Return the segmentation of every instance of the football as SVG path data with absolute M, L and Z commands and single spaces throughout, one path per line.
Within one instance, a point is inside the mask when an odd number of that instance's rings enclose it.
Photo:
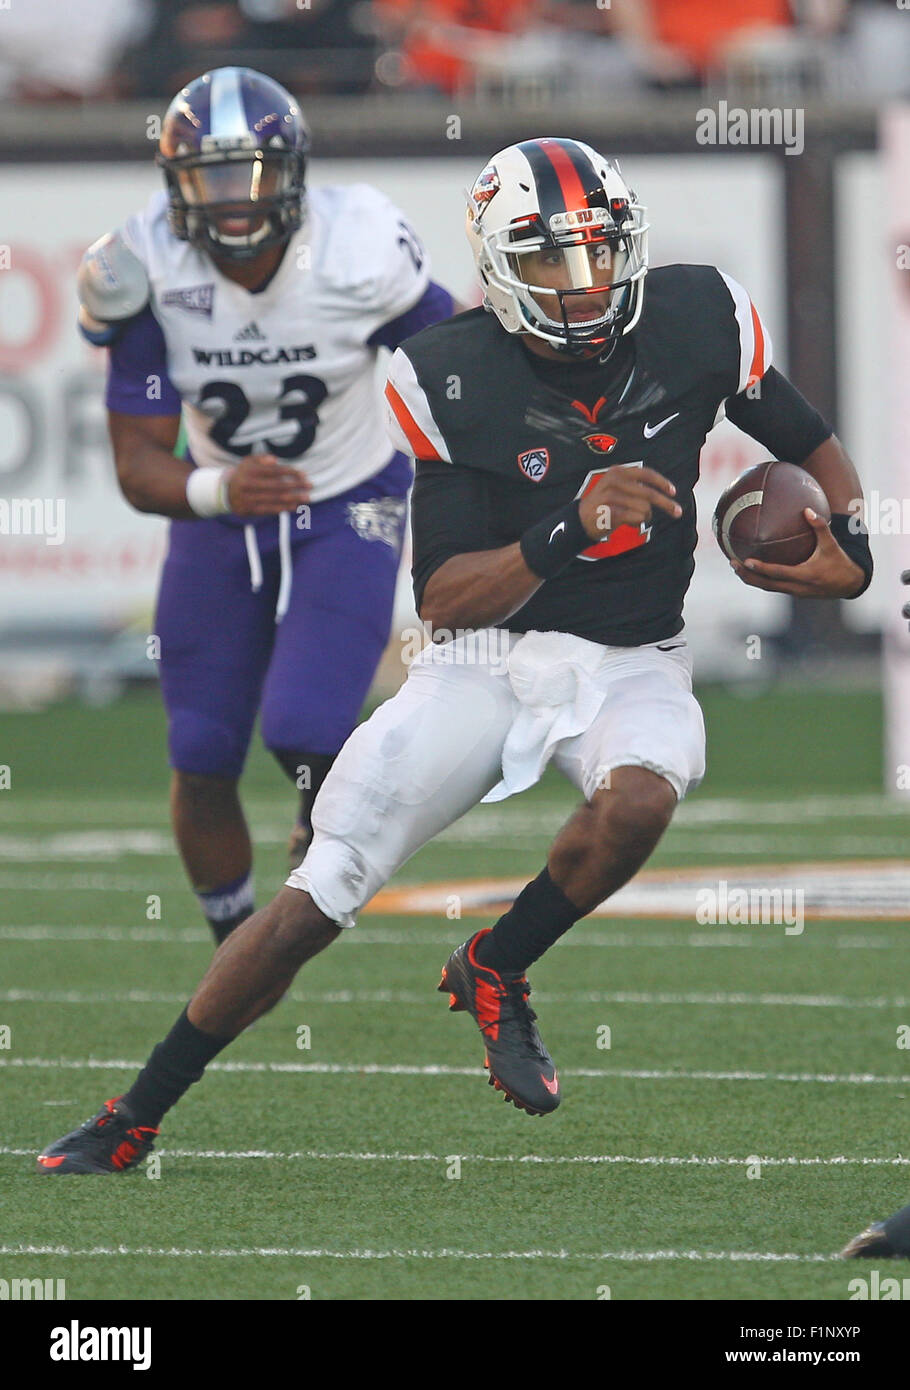
M 830 520 L 830 508 L 822 487 L 809 473 L 797 465 L 780 461 L 767 461 L 749 467 L 724 491 L 716 506 L 712 523 L 715 536 L 727 557 L 742 562 L 753 559 L 784 565 L 797 565 L 808 559 L 815 549 L 816 537 L 803 512 L 808 506 L 826 520 Z

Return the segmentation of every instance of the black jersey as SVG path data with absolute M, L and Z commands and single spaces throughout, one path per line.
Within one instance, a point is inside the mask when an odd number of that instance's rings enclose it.
M 418 611 L 428 577 L 452 555 L 512 545 L 531 526 L 583 494 L 613 465 L 648 466 L 673 481 L 683 514 L 677 520 L 656 509 L 647 527 L 618 526 L 606 539 L 593 543 L 501 625 L 512 631 L 559 630 L 611 645 L 641 645 L 674 635 L 681 629 L 683 602 L 695 564 L 696 516 L 693 493 L 704 439 L 724 413 L 780 457 L 799 463 L 831 433 L 830 427 L 772 366 L 769 336 L 744 289 L 712 266 L 675 265 L 650 270 L 639 323 L 604 360 L 553 362 L 536 357 L 490 313 L 476 309 L 422 331 L 395 352 L 386 389 L 393 437 L 418 460 L 412 504 L 413 574 Z

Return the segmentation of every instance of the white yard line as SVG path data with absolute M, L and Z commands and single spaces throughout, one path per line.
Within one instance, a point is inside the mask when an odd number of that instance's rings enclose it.
M 0 830 L 0 860 L 17 863 L 96 862 L 109 862 L 129 856 L 174 859 L 176 854 L 172 833 L 167 829 L 137 827 L 133 828 L 113 827 L 109 824 L 87 830 L 66 830 L 33 834 L 8 834 Z M 287 827 L 258 827 L 255 841 L 260 845 L 285 843 L 288 835 Z M 72 820 L 67 816 L 66 824 L 72 826 Z
M 613 933 L 583 929 L 560 940 L 557 949 L 583 947 L 616 949 L 631 948 L 712 948 L 793 949 L 780 927 L 742 927 L 734 931 L 708 930 L 697 932 L 657 932 L 645 930 Z M 45 941 L 162 943 L 172 945 L 212 944 L 211 932 L 202 927 L 185 928 L 96 926 L 79 924 L 67 927 L 48 924 L 17 924 L 0 927 L 0 940 L 40 943 Z M 417 926 L 401 929 L 364 925 L 343 934 L 344 950 L 356 946 L 449 946 L 458 945 L 468 931 L 436 931 Z M 812 924 L 812 929 L 799 937 L 799 951 L 814 946 L 832 949 L 883 949 L 893 951 L 910 948 L 910 935 L 899 922 L 886 919 L 879 924 L 885 930 L 890 924 L 894 930 L 889 934 L 858 934 L 836 937 L 831 923 Z M 361 921 L 376 920 L 367 913 Z
M 880 1010 L 910 1008 L 910 996 L 854 998 L 844 996 L 771 993 L 586 991 L 534 991 L 537 1004 L 550 1005 L 609 1004 L 650 1006 L 767 1007 L 803 1007 L 823 1009 Z M 0 1003 L 70 1004 L 75 1005 L 118 1004 L 158 1005 L 187 1003 L 189 991 L 152 991 L 136 989 L 121 991 L 38 990 L 15 988 L 0 991 Z M 345 990 L 322 992 L 288 992 L 287 999 L 300 1005 L 337 1006 L 358 1005 L 439 1007 L 438 991 L 434 988 L 421 991 L 378 990 L 372 991 Z
M 542 1166 L 549 1165 L 740 1168 L 759 1162 L 761 1167 L 910 1167 L 910 1157 L 822 1156 L 756 1156 L 745 1157 L 710 1155 L 704 1156 L 636 1155 L 607 1154 L 595 1155 L 491 1155 L 471 1153 L 431 1153 L 300 1150 L 294 1151 L 174 1149 L 162 1148 L 156 1151 L 161 1158 L 205 1160 L 246 1160 L 387 1163 L 423 1163 L 446 1164 L 457 1158 L 466 1163 Z M 35 1148 L 0 1147 L 0 1156 L 34 1157 Z
M 781 859 L 816 858 L 837 862 L 838 858 L 886 859 L 906 856 L 908 835 L 885 838 L 873 827 L 835 836 L 820 829 L 806 833 L 797 825 L 777 835 L 727 835 L 707 827 L 697 827 L 680 840 L 671 829 L 667 846 L 679 862 L 728 856 L 733 867 L 761 867 L 760 863 L 750 861 L 771 855 Z M 66 853 L 65 862 L 74 866 L 70 869 L 40 867 L 58 861 L 45 839 L 41 847 L 22 856 L 11 848 L 8 858 L 0 854 L 0 890 L 19 892 L 91 892 L 96 894 L 132 892 L 143 895 L 150 891 L 148 874 L 141 877 L 118 872 L 117 862 L 124 857 L 119 851 L 102 855 Z M 186 893 L 190 892 L 172 848 L 162 851 L 152 870 L 155 889 Z M 520 845 L 527 849 L 528 834 L 515 831 L 499 836 L 487 833 L 463 837 L 458 843 L 477 845 L 507 855 Z M 425 876 L 406 869 L 395 886 L 423 884 Z M 556 823 L 540 834 L 541 848 L 551 841 L 558 828 Z M 12 868 L 14 861 L 34 864 L 32 871 Z M 280 885 L 278 878 L 266 887 L 276 890 Z M 260 847 L 267 842 L 261 837 L 253 835 Z M 74 867 L 81 863 L 97 867 L 81 869 Z
M 715 797 L 700 794 L 687 799 L 675 814 L 678 821 L 728 823 L 732 820 L 778 822 L 836 819 L 850 820 L 866 817 L 908 817 L 906 801 L 875 792 L 852 795 L 816 794 L 800 797 Z M 164 830 L 168 825 L 161 808 L 166 804 L 166 793 L 145 796 L 138 792 L 128 797 L 109 797 L 104 794 L 67 796 L 64 811 L 58 796 L 39 794 L 27 797 L 26 804 L 0 808 L 0 824 L 6 819 L 15 824 L 44 821 L 66 825 L 96 817 L 104 824 L 140 818 L 152 820 Z M 469 814 L 492 825 L 505 820 L 543 821 L 561 810 L 570 811 L 575 802 L 569 797 L 533 807 L 518 797 L 502 807 L 481 806 Z M 279 814 L 287 798 L 279 786 L 274 796 L 245 795 L 244 802 L 251 823 L 284 823 Z M 293 813 L 288 801 L 288 817 Z
M 726 832 L 703 825 L 674 828 L 667 846 L 680 858 L 703 858 L 706 854 L 727 855 L 736 862 L 751 856 L 821 855 L 834 861 L 840 857 L 899 857 L 907 851 L 907 835 L 882 836 L 877 827 L 861 827 L 834 835 L 820 826 L 812 830 L 797 824 L 777 832 Z M 169 838 L 152 831 L 98 831 L 89 833 L 31 837 L 0 835 L 0 864 L 54 864 L 114 866 L 131 857 L 163 861 L 148 870 L 169 887 L 186 886 L 178 867 L 175 848 Z M 539 849 L 551 841 L 566 818 L 562 816 L 533 832 L 519 827 L 507 827 L 499 834 L 481 824 L 443 833 L 431 843 L 443 846 L 472 846 L 507 854 L 517 847 L 529 848 L 529 841 L 540 841 Z M 19 878 L 8 870 L 0 872 L 0 883 L 7 889 L 19 891 L 63 891 L 81 887 L 78 871 L 68 875 L 58 869 Z M 253 832 L 254 841 L 260 848 L 285 842 L 288 836 Z M 148 892 L 148 879 L 134 879 L 135 891 Z M 100 886 L 93 891 L 122 891 L 115 887 Z M 53 875 L 52 884 L 40 881 Z
M 176 945 L 207 942 L 211 945 L 213 940 L 211 932 L 201 927 L 178 929 L 159 927 L 134 927 L 75 925 L 68 927 L 40 924 L 0 926 L 0 940 L 31 942 L 55 941 L 88 942 L 152 942 Z
M 869 1073 L 841 1073 L 783 1072 L 740 1070 L 721 1071 L 694 1069 L 571 1068 L 559 1068 L 562 1076 L 595 1079 L 619 1079 L 673 1081 L 730 1081 L 857 1085 L 902 1085 L 910 1087 L 910 1075 L 880 1075 Z M 459 1067 L 446 1064 L 409 1064 L 290 1062 L 215 1061 L 209 1064 L 206 1072 L 336 1075 L 406 1076 L 410 1077 L 439 1076 L 486 1076 L 485 1070 L 478 1067 Z M 143 1061 L 118 1059 L 60 1059 L 36 1057 L 32 1058 L 0 1058 L 0 1069 L 15 1069 L 137 1071 L 144 1065 Z
M 148 876 L 132 878 L 105 871 L 81 872 L 49 871 L 22 875 L 0 868 L 0 890 L 7 892 L 44 892 L 55 893 L 83 891 L 95 894 L 128 892 L 142 895 L 143 902 L 150 889 Z M 157 891 L 189 892 L 187 882 L 175 865 L 171 874 L 167 869 L 156 867 L 154 874 L 154 886 Z
M 539 1249 L 494 1251 L 473 1251 L 445 1247 L 438 1249 L 408 1248 L 338 1250 L 318 1247 L 177 1248 L 123 1245 L 76 1248 L 63 1245 L 20 1245 L 0 1245 L 0 1255 L 42 1255 L 88 1257 L 126 1256 L 180 1258 L 233 1258 L 256 1257 L 349 1260 L 464 1260 L 471 1261 L 522 1260 L 659 1262 L 666 1261 L 710 1262 L 767 1262 L 820 1263 L 840 1258 L 833 1254 L 814 1253 L 810 1254 L 769 1252 L 674 1250 L 593 1252 Z

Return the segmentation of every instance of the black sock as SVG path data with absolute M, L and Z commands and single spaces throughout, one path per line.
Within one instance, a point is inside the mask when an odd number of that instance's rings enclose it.
M 546 867 L 540 875 L 523 889 L 510 909 L 478 943 L 474 954 L 478 962 L 502 973 L 521 974 L 537 959 L 584 914 L 553 881 Z
M 130 1090 L 122 1098 L 141 1126 L 157 1127 L 162 1117 L 180 1098 L 190 1086 L 201 1078 L 207 1065 L 232 1039 L 206 1034 L 193 1025 L 184 1010 L 165 1040 L 157 1045 Z

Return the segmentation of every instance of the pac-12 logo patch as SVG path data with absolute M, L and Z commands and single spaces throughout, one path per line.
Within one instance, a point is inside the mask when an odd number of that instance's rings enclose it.
M 535 482 L 541 481 L 549 469 L 549 456 L 547 448 L 537 448 L 520 453 L 517 457 L 518 464 L 522 472 L 531 480 Z
M 610 452 L 617 442 L 616 437 L 603 433 L 597 434 L 590 434 L 584 437 L 584 441 L 589 449 L 598 454 L 605 454 Z

